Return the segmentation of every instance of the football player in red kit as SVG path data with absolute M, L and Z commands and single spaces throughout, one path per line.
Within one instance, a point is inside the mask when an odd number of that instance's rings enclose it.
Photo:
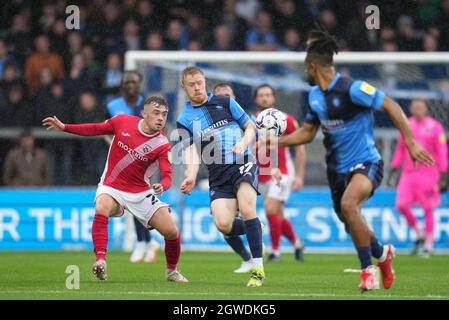
M 131 213 L 147 228 L 154 228 L 162 234 L 165 240 L 166 272 L 167 280 L 177 282 L 189 282 L 177 269 L 181 251 L 179 231 L 170 212 L 169 205 L 160 201 L 157 197 L 171 186 L 172 173 L 171 164 L 171 146 L 163 131 L 167 119 L 168 109 L 168 103 L 164 98 L 157 96 L 152 96 L 145 101 L 141 117 L 125 115 L 118 115 L 102 123 L 88 124 L 65 124 L 55 117 L 47 117 L 41 122 L 50 129 L 66 132 L 83 136 L 114 135 L 109 151 L 106 166 L 98 186 L 95 199 L 95 214 L 92 229 L 92 236 L 96 261 L 93 266 L 92 271 L 99 280 L 105 280 L 107 276 L 106 271 L 106 256 L 108 237 L 108 218 L 123 215 L 125 210 Z M 156 171 L 159 166 L 161 178 L 160 183 L 150 184 L 150 178 Z

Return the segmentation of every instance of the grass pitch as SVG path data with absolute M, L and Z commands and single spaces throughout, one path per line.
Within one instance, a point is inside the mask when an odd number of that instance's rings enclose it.
M 129 263 L 129 254 L 121 252 L 109 252 L 108 257 L 108 280 L 102 282 L 95 280 L 90 270 L 94 259 L 93 253 L 87 252 L 0 252 L 0 299 L 156 299 L 169 300 L 178 299 L 191 300 L 214 299 L 218 300 L 247 299 L 259 300 L 288 299 L 387 299 L 449 299 L 449 256 L 434 256 L 429 259 L 398 254 L 393 262 L 397 279 L 390 290 L 379 290 L 362 294 L 358 291 L 359 273 L 343 272 L 347 268 L 355 269 L 359 267 L 356 255 L 326 254 L 306 254 L 304 263 L 295 262 L 292 254 L 283 254 L 282 261 L 265 265 L 266 279 L 264 286 L 260 288 L 246 288 L 249 274 L 236 274 L 232 272 L 241 264 L 239 258 L 233 253 L 214 253 L 184 252 L 181 257 L 180 270 L 191 281 L 187 283 L 168 283 L 165 278 L 165 266 L 163 253 L 159 252 L 157 263 Z M 70 290 L 66 288 L 66 268 L 70 265 L 78 266 L 80 271 L 80 290 Z

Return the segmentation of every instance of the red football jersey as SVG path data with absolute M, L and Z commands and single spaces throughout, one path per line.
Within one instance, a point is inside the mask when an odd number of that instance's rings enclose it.
M 289 151 L 287 147 L 278 147 L 278 167 L 282 174 L 289 175 L 295 175 L 295 169 L 292 158 Z M 289 114 L 285 113 L 287 122 L 287 126 L 284 134 L 290 134 L 294 132 L 299 126 L 297 122 L 294 117 Z M 259 182 L 262 183 L 268 182 L 272 179 L 272 175 L 265 175 L 259 174 Z M 258 159 L 259 172 L 261 172 L 260 168 L 269 168 L 271 165 L 270 161 L 263 161 L 266 163 L 261 164 Z M 266 159 L 269 159 L 270 155 L 270 152 L 267 148 Z
M 165 134 L 161 131 L 151 135 L 144 133 L 139 126 L 143 119 L 135 116 L 123 115 L 118 115 L 102 123 L 94 124 L 78 124 L 80 125 L 69 124 L 65 125 L 64 131 L 85 136 L 89 136 L 110 134 L 114 135 L 108 154 L 107 163 L 100 181 L 101 184 L 120 190 L 133 193 L 139 193 L 150 189 L 150 178 L 159 167 L 161 174 L 161 183 L 166 191 L 171 185 L 172 168 L 171 167 L 171 146 Z

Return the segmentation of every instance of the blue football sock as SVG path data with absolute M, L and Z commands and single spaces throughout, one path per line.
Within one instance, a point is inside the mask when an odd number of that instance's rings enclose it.
M 255 219 L 248 220 L 244 222 L 246 229 L 246 234 L 247 238 L 250 248 L 251 253 L 253 258 L 262 258 L 262 232 L 260 220 L 257 218 L 253 218 Z
M 247 249 L 246 249 L 244 244 L 240 236 L 224 236 L 225 240 L 238 255 L 245 261 L 249 261 L 251 258 L 251 256 Z
M 372 265 L 371 258 L 371 247 L 359 247 L 358 249 L 357 247 L 358 256 L 361 264 L 361 268 L 364 269 L 371 265 Z
M 233 222 L 233 225 L 230 233 L 228 234 L 231 236 L 238 236 L 246 234 L 246 230 L 245 223 L 240 217 L 236 217 Z
M 382 256 L 383 252 L 384 249 L 382 244 L 376 239 L 378 238 L 374 238 L 374 239 L 371 243 L 370 248 L 371 246 L 372 256 L 377 259 L 378 259 Z

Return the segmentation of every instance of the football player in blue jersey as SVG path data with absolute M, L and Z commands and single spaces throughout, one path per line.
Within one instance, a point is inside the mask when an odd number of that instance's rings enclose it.
M 434 164 L 432 157 L 414 141 L 406 118 L 400 106 L 378 89 L 363 81 L 355 81 L 336 72 L 333 63 L 333 55 L 339 51 L 336 40 L 323 29 L 319 28 L 311 32 L 307 41 L 306 70 L 308 81 L 312 87 L 308 99 L 308 108 L 304 125 L 293 133 L 279 138 L 279 146 L 291 146 L 312 142 L 320 126 L 324 135 L 324 143 L 326 150 L 327 175 L 335 211 L 349 233 L 356 248 L 361 265 L 361 280 L 359 287 L 362 291 L 378 289 L 379 283 L 376 277 L 377 268 L 372 264 L 372 257 L 377 258 L 382 277 L 383 288 L 389 289 L 394 280 L 392 261 L 395 248 L 391 245 L 381 245 L 361 214 L 362 205 L 374 192 L 381 182 L 383 175 L 383 163 L 374 142 L 374 111 L 382 111 L 387 113 L 404 138 L 409 153 L 413 160 L 429 166 Z
M 262 253 L 262 227 L 256 213 L 256 198 L 259 193 L 257 176 L 258 170 L 255 157 L 251 152 L 250 144 L 255 143 L 256 127 L 245 112 L 233 98 L 225 96 L 216 96 L 206 91 L 206 82 L 204 72 L 196 67 L 188 67 L 181 73 L 181 85 L 186 94 L 188 101 L 177 119 L 178 132 L 184 149 L 185 178 L 181 186 L 181 191 L 186 194 L 190 194 L 194 188 L 200 162 L 206 163 L 209 174 L 209 181 L 211 210 L 216 228 L 225 235 L 239 235 L 246 234 L 252 256 L 251 278 L 246 286 L 253 287 L 261 287 L 265 278 Z M 244 219 L 235 219 L 238 209 Z

